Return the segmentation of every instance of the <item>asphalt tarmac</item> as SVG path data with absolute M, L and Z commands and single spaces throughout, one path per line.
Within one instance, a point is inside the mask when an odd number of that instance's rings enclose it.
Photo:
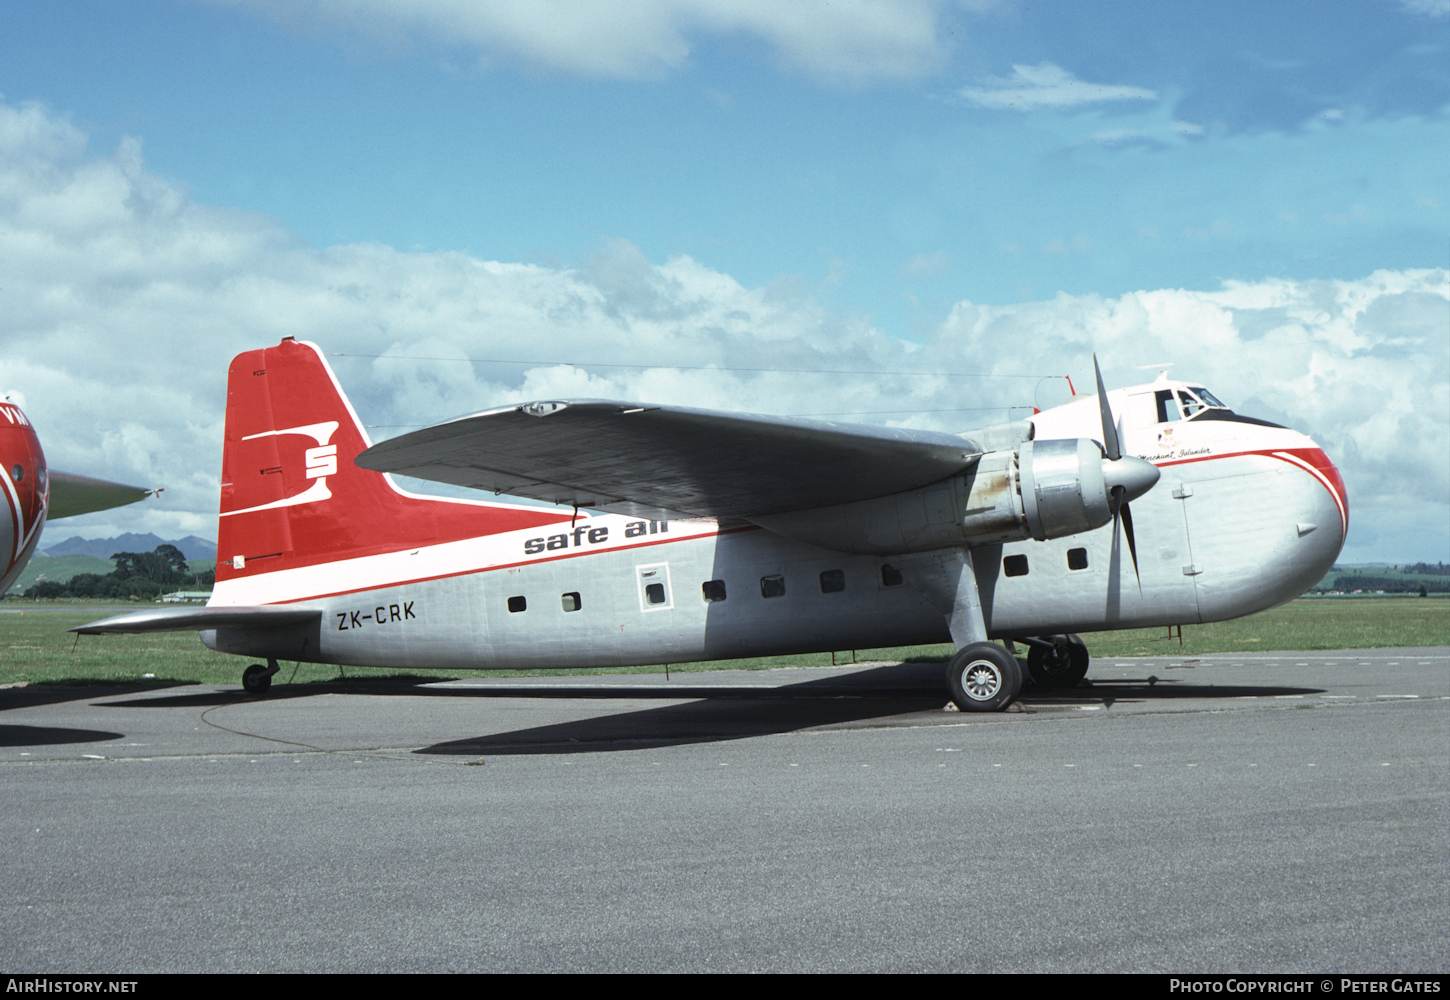
M 9 973 L 297 971 L 1070 971 L 1374 973 L 1450 972 L 1450 648 L 1095 660 L 1089 688 L 1025 695 L 1014 712 L 982 716 L 945 711 L 940 666 L 915 665 L 386 685 L 357 681 L 246 696 L 238 686 L 0 690 L 0 831 L 6 844 L 0 970 Z

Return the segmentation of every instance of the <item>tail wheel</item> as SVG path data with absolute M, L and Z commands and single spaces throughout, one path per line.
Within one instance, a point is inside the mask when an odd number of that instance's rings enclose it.
M 257 695 L 264 694 L 270 689 L 272 675 L 276 672 L 261 664 L 253 664 L 246 668 L 243 675 L 242 682 L 244 689 L 247 693 Z
M 1073 688 L 1084 679 L 1088 670 L 1090 658 L 1084 642 L 1075 633 L 1049 637 L 1053 645 L 1049 648 L 1035 644 L 1029 647 L 1027 658 L 1028 672 L 1034 683 L 1043 688 Z
M 1002 647 L 991 643 L 974 643 L 960 650 L 948 663 L 947 680 L 951 700 L 963 711 L 983 712 L 1000 711 L 1012 702 L 1020 691 L 1022 676 L 1017 660 Z

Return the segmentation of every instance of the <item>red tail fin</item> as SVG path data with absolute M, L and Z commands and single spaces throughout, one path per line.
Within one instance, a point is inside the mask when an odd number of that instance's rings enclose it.
M 569 519 L 570 514 L 543 509 L 418 497 L 399 490 L 386 475 L 357 468 L 352 460 L 371 443 L 317 346 L 287 338 L 275 347 L 243 353 L 233 360 L 229 372 L 218 545 L 217 581 L 519 529 Z

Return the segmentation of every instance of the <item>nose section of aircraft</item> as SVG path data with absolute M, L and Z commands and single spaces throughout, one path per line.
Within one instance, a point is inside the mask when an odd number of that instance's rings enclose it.
M 4 593 L 18 576 L 38 540 L 46 494 L 45 487 L 46 473 L 44 456 L 34 430 L 15 406 L 0 403 L 5 418 L 0 420 L 0 593 Z
M 1167 470 L 1176 483 L 1181 479 L 1185 515 L 1190 535 L 1198 601 L 1203 621 L 1215 621 L 1256 612 L 1295 598 L 1319 582 L 1331 569 L 1342 548 L 1347 528 L 1347 502 L 1342 477 L 1320 448 L 1301 434 L 1290 438 L 1280 432 L 1270 446 L 1252 451 L 1219 472 L 1209 462 Z
M 1341 474 L 1323 451 L 1306 438 L 1306 447 L 1278 453 L 1277 457 L 1300 467 L 1305 474 L 1299 491 L 1302 520 L 1296 522 L 1295 529 L 1300 541 L 1301 554 L 1299 560 L 1305 567 L 1306 575 L 1322 575 L 1330 571 L 1341 550 L 1348 530 L 1348 507 L 1347 492 Z
M 1104 483 L 1109 495 L 1118 487 L 1122 487 L 1124 491 L 1123 500 L 1130 501 L 1139 498 L 1157 483 L 1161 475 L 1160 470 L 1150 462 L 1140 458 L 1126 455 L 1116 460 L 1103 459 L 1103 469 Z

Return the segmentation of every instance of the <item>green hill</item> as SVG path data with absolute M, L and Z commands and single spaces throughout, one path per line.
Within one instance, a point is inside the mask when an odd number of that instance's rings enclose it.
M 109 574 L 116 569 L 115 561 L 91 556 L 75 555 L 67 556 L 33 558 L 7 593 L 17 596 L 39 581 L 66 583 L 77 574 L 86 573 L 101 575 Z M 192 559 L 187 562 L 188 569 L 194 574 L 214 569 L 216 559 Z M 193 587 L 189 585 L 178 589 L 209 589 L 209 587 Z
M 113 572 L 116 567 L 113 560 L 81 555 L 32 558 L 10 590 L 10 594 L 20 594 L 40 580 L 64 584 L 77 574 L 88 573 L 103 575 Z

